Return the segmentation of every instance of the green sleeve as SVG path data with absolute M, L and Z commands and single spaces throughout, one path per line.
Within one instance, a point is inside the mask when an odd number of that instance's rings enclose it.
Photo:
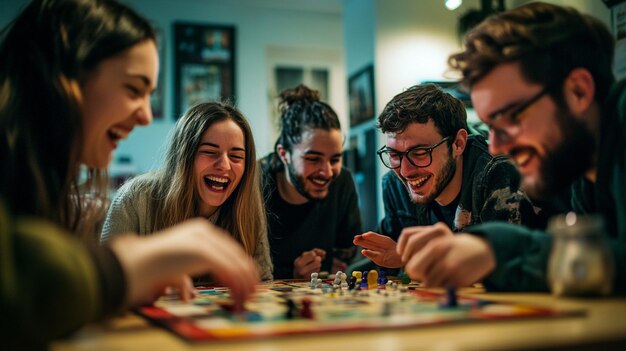
M 496 257 L 496 268 L 484 279 L 483 283 L 487 290 L 498 291 L 548 291 L 547 278 L 547 264 L 551 247 L 551 236 L 547 233 L 535 230 L 531 230 L 522 226 L 501 222 L 490 222 L 469 227 L 464 231 L 484 237 L 489 242 Z
M 110 249 L 94 247 L 90 249 L 57 227 L 43 220 L 31 219 L 11 219 L 0 203 L 0 293 L 2 312 L 1 340 L 10 345 L 17 345 L 21 348 L 38 347 L 53 339 L 66 335 L 86 323 L 100 319 L 106 314 L 117 312 L 121 305 L 124 297 L 124 279 L 121 267 Z

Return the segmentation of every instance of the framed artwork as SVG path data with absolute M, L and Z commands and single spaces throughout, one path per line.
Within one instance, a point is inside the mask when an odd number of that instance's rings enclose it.
M 611 17 L 611 29 L 615 39 L 614 66 L 614 71 L 616 79 L 620 80 L 626 78 L 626 0 L 603 0 L 609 9 Z
M 164 37 L 163 33 L 159 27 L 155 25 L 152 26 L 155 28 L 159 60 L 159 65 L 161 68 L 159 71 L 157 79 L 157 87 L 152 93 L 150 97 L 150 102 L 153 116 L 154 120 L 159 120 L 163 119 L 164 109 L 163 111 L 164 89 L 163 78 L 164 74 L 164 70 L 166 66 L 165 61 L 165 44 Z
M 374 118 L 375 110 L 374 102 L 375 98 L 374 85 L 374 79 L 373 66 L 369 65 L 358 71 L 349 77 L 348 85 L 350 117 L 350 126 L 352 127 Z
M 235 98 L 235 71 L 234 67 L 235 57 L 235 28 L 231 26 L 222 26 L 186 23 L 174 23 L 175 57 L 175 84 L 174 115 L 178 118 L 190 107 L 200 102 L 221 100 Z

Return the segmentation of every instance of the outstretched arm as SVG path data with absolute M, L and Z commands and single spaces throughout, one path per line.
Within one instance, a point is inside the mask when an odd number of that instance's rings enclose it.
M 140 238 L 133 236 L 125 236 L 117 238 L 110 243 L 125 273 L 127 285 L 127 305 L 132 306 L 147 302 L 167 286 L 179 284 L 184 275 L 196 275 L 210 273 L 216 281 L 230 288 L 235 305 L 240 307 L 248 296 L 254 292 L 256 284 L 259 280 L 258 273 L 251 258 L 243 250 L 241 246 L 224 231 L 202 219 L 193 219 L 148 237 Z

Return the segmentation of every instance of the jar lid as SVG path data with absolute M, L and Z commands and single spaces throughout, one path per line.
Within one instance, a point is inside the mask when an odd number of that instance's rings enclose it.
M 599 235 L 604 233 L 604 221 L 602 216 L 597 214 L 585 215 L 569 212 L 569 213 L 552 217 L 549 222 L 547 230 L 553 235 L 562 236 L 560 235 L 577 236 Z

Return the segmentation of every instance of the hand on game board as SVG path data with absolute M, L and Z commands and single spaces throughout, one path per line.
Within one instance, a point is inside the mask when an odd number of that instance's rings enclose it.
M 196 295 L 196 291 L 193 285 L 193 282 L 190 276 L 184 274 L 179 280 L 174 282 L 161 291 L 161 293 L 154 297 L 154 301 L 159 297 L 164 295 L 168 295 L 177 294 L 183 302 L 189 302 Z
M 387 236 L 370 231 L 360 235 L 356 235 L 353 240 L 353 243 L 364 248 L 361 252 L 364 256 L 370 259 L 379 266 L 390 268 L 398 268 L 402 267 L 403 263 L 399 255 L 396 251 L 397 243 L 392 239 Z
M 439 222 L 430 226 L 420 226 L 408 227 L 403 229 L 398 240 L 398 244 L 396 250 L 402 261 L 405 263 L 415 254 L 421 250 L 428 242 L 435 238 L 442 237 L 451 237 L 454 235 L 450 228 L 443 222 Z
M 111 247 L 116 255 L 123 269 L 127 284 L 127 304 L 133 306 L 147 302 L 165 287 L 179 284 L 185 275 L 211 274 L 217 282 L 230 288 L 235 307 L 241 306 L 246 298 L 252 294 L 259 279 L 258 273 L 252 260 L 237 242 L 224 231 L 203 219 L 193 219 L 147 237 L 125 236 L 114 239 L 111 243 Z
M 313 250 L 303 252 L 299 257 L 294 260 L 294 278 L 309 278 L 312 273 L 319 272 L 321 268 L 321 263 L 325 257 L 327 251 L 317 248 L 311 249 Z
M 494 269 L 496 265 L 495 257 L 491 248 L 487 241 L 480 237 L 469 234 L 459 234 L 455 235 L 444 235 L 436 237 L 430 240 L 415 251 L 410 251 L 405 247 L 401 254 L 410 256 L 404 268 L 411 279 L 420 281 L 425 285 L 431 287 L 452 287 L 467 286 L 479 281 Z

